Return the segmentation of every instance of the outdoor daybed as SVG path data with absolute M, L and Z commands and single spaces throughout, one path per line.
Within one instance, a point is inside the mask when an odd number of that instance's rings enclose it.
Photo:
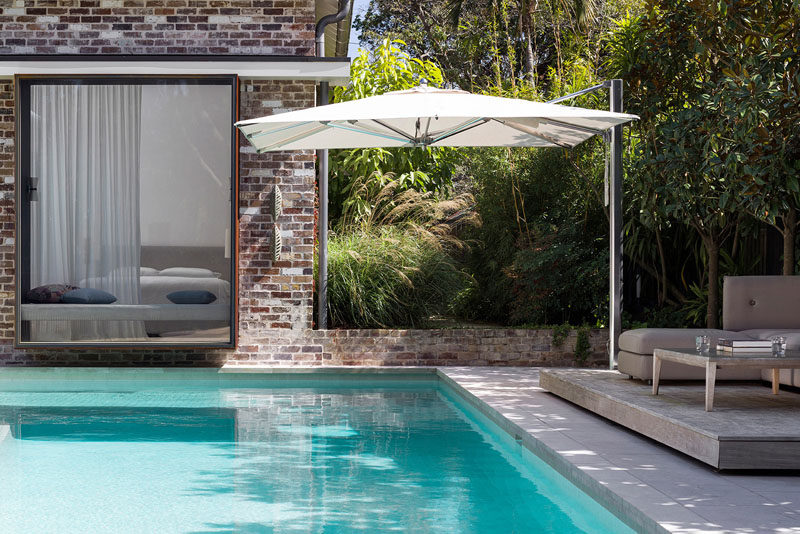
M 694 349 L 696 335 L 709 335 L 712 347 L 720 337 L 767 339 L 780 335 L 786 337 L 788 350 L 800 350 L 800 276 L 738 276 L 725 278 L 723 288 L 723 329 L 681 329 L 647 328 L 630 330 L 622 333 L 619 339 L 618 369 L 622 373 L 638 379 L 648 380 L 652 378 L 652 355 L 655 348 L 679 348 Z M 770 369 L 724 368 L 717 371 L 717 380 L 771 380 Z M 704 379 L 704 369 L 664 361 L 661 373 L 661 379 Z M 780 379 L 782 384 L 800 386 L 800 370 L 781 370 Z

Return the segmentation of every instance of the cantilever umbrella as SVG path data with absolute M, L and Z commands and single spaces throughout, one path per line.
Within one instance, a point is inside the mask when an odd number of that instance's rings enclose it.
M 633 115 L 476 94 L 458 90 L 440 89 L 420 86 L 410 90 L 392 92 L 377 96 L 241 121 L 235 124 L 259 152 L 283 150 L 385 147 L 494 146 L 521 147 L 573 147 L 585 140 L 612 127 L 639 118 Z
M 438 147 L 451 146 L 557 147 L 571 148 L 595 135 L 639 118 L 633 115 L 515 99 L 472 94 L 464 91 L 422 87 L 392 92 L 377 96 L 241 121 L 235 124 L 258 152 L 314 149 L 318 150 L 381 147 Z M 612 136 L 611 197 L 611 318 L 611 362 L 613 367 L 616 349 L 616 337 L 620 329 L 621 273 L 621 130 Z M 321 157 L 320 181 L 319 326 L 326 328 L 327 244 L 327 157 Z M 586 89 L 565 98 L 607 87 L 611 89 L 612 108 L 621 109 L 621 80 L 613 80 Z

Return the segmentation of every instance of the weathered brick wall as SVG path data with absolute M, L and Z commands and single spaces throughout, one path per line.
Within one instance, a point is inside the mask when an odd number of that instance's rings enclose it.
M 279 336 L 273 339 L 280 341 L 280 348 L 273 351 L 255 350 L 250 354 L 239 354 L 228 360 L 230 364 L 298 365 L 435 366 L 469 365 L 516 366 L 606 366 L 607 360 L 608 331 L 604 329 L 590 330 L 588 337 L 591 348 L 586 362 L 577 362 L 575 357 L 576 331 L 572 331 L 558 347 L 552 343 L 552 330 L 512 329 L 433 329 L 429 330 L 344 330 L 310 331 L 293 343 L 291 337 Z
M 313 0 L 1 0 L 0 5 L 0 54 L 250 54 L 311 56 L 314 52 L 315 9 Z

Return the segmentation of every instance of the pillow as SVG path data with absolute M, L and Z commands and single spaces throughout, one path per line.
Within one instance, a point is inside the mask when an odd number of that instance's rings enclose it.
M 203 290 L 184 290 L 180 291 L 176 291 L 168 294 L 167 299 L 176 304 L 208 304 L 213 302 L 218 298 L 213 293 Z
M 79 288 L 76 286 L 61 284 L 48 284 L 31 289 L 26 294 L 26 299 L 31 302 L 36 303 L 60 303 L 63 295 L 68 292 Z
M 107 292 L 98 289 L 88 288 L 81 289 L 75 289 L 64 294 L 61 298 L 61 303 L 78 304 L 110 304 L 118 300 L 115 296 Z
M 218 278 L 220 274 L 204 268 L 184 267 L 173 267 L 159 271 L 158 275 L 161 276 L 185 277 L 192 278 Z
M 159 270 L 149 267 L 140 267 L 140 276 L 155 276 L 159 274 Z

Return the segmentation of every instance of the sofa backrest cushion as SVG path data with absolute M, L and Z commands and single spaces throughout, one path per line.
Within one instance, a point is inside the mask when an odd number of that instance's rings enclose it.
M 779 329 L 800 329 L 800 276 L 732 276 L 724 278 L 723 293 L 723 329 L 736 331 L 750 329 L 768 328 Z

